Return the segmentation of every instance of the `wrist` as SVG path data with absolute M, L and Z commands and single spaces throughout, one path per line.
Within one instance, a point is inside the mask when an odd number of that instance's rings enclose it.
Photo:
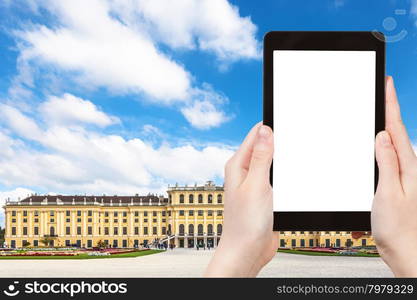
M 380 250 L 380 255 L 384 261 L 391 269 L 395 276 L 396 277 L 417 277 L 417 249 L 409 249 L 406 248 L 402 249 Z
M 255 277 L 258 273 L 260 271 L 261 267 L 256 264 L 254 258 L 250 256 L 250 253 L 242 252 L 242 248 L 245 248 L 241 246 L 237 248 L 229 246 L 225 244 L 220 243 L 209 265 L 205 274 L 206 277 Z

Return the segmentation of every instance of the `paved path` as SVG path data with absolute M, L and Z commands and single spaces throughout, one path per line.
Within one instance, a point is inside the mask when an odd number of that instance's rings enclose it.
M 188 249 L 178 249 L 171 251 L 142 257 L 130 258 L 98 259 L 86 260 L 0 260 L 1 277 L 200 277 L 214 252 L 213 250 L 199 251 Z M 260 277 L 392 277 L 392 274 L 380 258 L 355 257 L 310 256 L 278 253 L 275 257 L 261 273 Z

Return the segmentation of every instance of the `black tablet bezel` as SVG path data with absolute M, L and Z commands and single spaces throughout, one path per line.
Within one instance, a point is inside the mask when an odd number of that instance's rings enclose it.
M 319 32 L 307 31 L 273 31 L 267 33 L 264 38 L 263 91 L 263 123 L 273 129 L 273 50 L 321 50 L 344 51 L 376 51 L 376 57 L 375 130 L 375 135 L 385 129 L 385 39 L 383 34 L 378 32 L 356 31 L 342 31 Z M 371 231 L 370 211 L 357 211 L 335 212 L 322 211 L 318 212 L 301 211 L 299 212 L 274 212 L 274 231 L 312 230 L 317 231 Z M 378 167 L 375 160 L 374 188 L 376 192 L 378 180 Z M 272 186 L 272 166 L 270 180 Z

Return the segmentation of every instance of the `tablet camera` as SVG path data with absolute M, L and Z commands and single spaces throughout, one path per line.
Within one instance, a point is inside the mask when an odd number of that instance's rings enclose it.
M 406 37 L 408 33 L 405 29 L 402 29 L 399 33 L 391 35 L 385 34 L 385 37 L 381 36 L 381 35 L 378 30 L 373 30 L 373 35 L 380 40 L 388 43 L 392 43 L 400 41 Z M 397 27 L 397 22 L 396 18 L 392 17 L 388 17 L 383 20 L 382 25 L 385 32 L 393 32 Z M 404 9 L 396 9 L 395 11 L 395 15 L 398 16 L 405 16 L 408 12 Z

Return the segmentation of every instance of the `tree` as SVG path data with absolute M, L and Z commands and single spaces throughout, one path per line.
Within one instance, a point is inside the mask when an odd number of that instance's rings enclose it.
M 5 239 L 4 238 L 5 232 L 5 228 L 1 228 L 0 226 L 0 247 L 2 247 L 4 243 Z
M 24 247 L 28 247 L 32 244 L 31 243 L 25 240 L 25 241 L 22 242 L 22 246 Z

